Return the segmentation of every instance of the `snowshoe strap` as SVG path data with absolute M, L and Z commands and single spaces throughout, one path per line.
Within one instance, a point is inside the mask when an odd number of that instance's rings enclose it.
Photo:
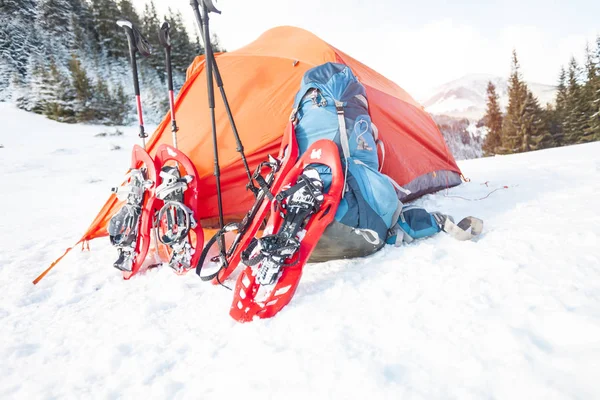
M 252 181 L 248 183 L 247 188 L 251 190 L 257 198 L 261 190 L 267 197 L 271 201 L 273 201 L 274 197 L 273 193 L 270 190 L 274 175 L 280 168 L 280 162 L 276 159 L 269 155 L 269 161 L 264 161 L 260 163 L 253 174 L 252 179 L 258 183 L 259 188 L 255 187 Z M 271 170 L 267 175 L 267 179 L 264 178 L 261 173 L 264 167 L 270 168 Z
M 273 201 L 274 197 L 273 193 L 270 190 L 269 184 L 266 181 L 262 176 L 262 175 L 258 174 L 254 179 L 257 181 L 261 189 L 265 194 L 270 201 Z
M 157 219 L 160 228 L 160 222 L 165 214 L 166 212 L 167 220 L 167 231 L 160 234 L 159 239 L 163 244 L 172 246 L 180 242 L 187 237 L 190 229 L 196 226 L 196 222 L 193 217 L 193 211 L 184 204 L 177 201 L 167 201 L 159 211 Z M 175 210 L 175 216 L 169 211 L 173 209 Z M 173 228 L 177 228 L 177 232 L 174 233 L 175 229 Z
M 131 195 L 141 198 L 143 194 L 145 189 L 142 187 L 134 185 L 128 185 L 113 188 L 112 190 L 120 201 L 127 201 Z
M 165 182 L 158 186 L 156 190 L 156 197 L 162 200 L 166 199 L 171 193 L 178 191 L 184 192 L 188 187 L 187 182 L 183 177 L 175 182 Z

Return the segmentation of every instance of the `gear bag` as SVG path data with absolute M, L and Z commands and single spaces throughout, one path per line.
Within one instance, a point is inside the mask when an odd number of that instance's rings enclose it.
M 369 115 L 368 102 L 365 89 L 346 65 L 335 63 L 327 63 L 308 70 L 304 75 L 300 89 L 297 93 L 291 118 L 295 122 L 296 136 L 300 154 L 304 153 L 311 144 L 320 139 L 329 139 L 336 143 L 339 152 L 345 177 L 345 189 L 333 222 L 323 235 L 326 237 L 335 230 L 335 236 L 328 242 L 330 246 L 336 242 L 346 242 L 357 237 L 364 239 L 367 245 L 362 253 L 350 255 L 341 246 L 338 252 L 329 250 L 327 256 L 319 257 L 319 245 L 311 261 L 370 254 L 384 245 L 388 230 L 397 219 L 401 205 L 393 185 L 388 177 L 379 171 L 380 167 L 377 149 L 380 144 L 376 128 Z M 318 170 L 327 192 L 331 178 L 328 168 L 317 164 L 320 154 L 310 154 L 315 161 L 314 167 Z

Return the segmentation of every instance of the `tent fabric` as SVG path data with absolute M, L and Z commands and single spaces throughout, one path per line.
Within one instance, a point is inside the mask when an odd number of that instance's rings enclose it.
M 216 60 L 223 79 L 225 89 L 251 170 L 270 154 L 277 154 L 284 130 L 288 122 L 294 99 L 304 73 L 311 68 L 327 62 L 335 62 L 348 65 L 366 89 L 372 121 L 376 124 L 386 153 L 382 172 L 393 178 L 399 185 L 407 185 L 419 181 L 421 186 L 443 171 L 450 171 L 454 177 L 453 181 L 446 180 L 446 187 L 457 184 L 456 179 L 460 171 L 434 121 L 410 95 L 393 82 L 307 31 L 296 27 L 285 26 L 269 30 L 252 43 L 235 51 L 217 54 Z M 178 126 L 178 146 L 196 165 L 202 193 L 199 211 L 201 220 L 214 219 L 217 215 L 216 186 L 214 177 L 212 135 L 206 83 L 204 56 L 196 58 L 188 70 L 187 79 L 178 95 L 175 108 Z M 252 193 L 245 189 L 247 178 L 218 88 L 215 85 L 217 135 L 220 159 L 224 215 L 230 217 L 242 215 L 249 209 L 253 201 Z M 120 203 L 112 194 L 81 240 L 87 240 L 106 235 L 109 220 L 118 209 Z M 170 115 L 167 114 L 147 143 L 147 149 L 152 157 L 161 143 L 171 144 Z

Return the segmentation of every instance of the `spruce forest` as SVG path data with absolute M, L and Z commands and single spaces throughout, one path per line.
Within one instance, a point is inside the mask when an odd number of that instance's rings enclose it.
M 487 90 L 488 97 L 486 113 L 483 122 L 488 129 L 488 133 L 483 144 L 484 155 L 505 154 L 523 152 L 567 145 L 584 143 L 600 140 L 600 35 L 594 47 L 586 46 L 584 64 L 579 66 L 575 58 L 571 58 L 567 68 L 562 68 L 558 76 L 557 92 L 554 104 L 541 105 L 529 89 L 521 74 L 517 53 L 513 51 L 512 70 L 509 80 L 509 104 L 504 114 L 501 110 L 495 86 L 490 81 Z
M 156 36 L 163 21 L 171 25 L 173 74 L 176 91 L 184 83 L 186 70 L 196 55 L 203 54 L 204 50 L 197 35 L 191 36 L 185 29 L 181 13 L 171 10 L 164 16 L 159 16 L 152 0 L 146 4 L 140 16 L 130 0 L 0 0 L 0 101 L 12 101 L 21 109 L 45 115 L 52 119 L 70 123 L 83 122 L 107 124 L 128 124 L 135 116 L 127 38 L 115 22 L 120 19 L 128 19 L 137 26 L 153 47 L 153 54 L 150 58 L 137 57 L 145 116 L 148 121 L 158 123 L 169 108 L 166 93 L 164 54 Z M 218 38 L 213 34 L 213 47 L 219 52 Z

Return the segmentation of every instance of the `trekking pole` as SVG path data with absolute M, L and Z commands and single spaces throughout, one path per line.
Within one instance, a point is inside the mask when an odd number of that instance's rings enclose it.
M 141 34 L 137 28 L 129 20 L 120 20 L 116 23 L 124 29 L 127 36 L 130 56 L 130 60 L 133 76 L 133 81 L 135 94 L 139 126 L 139 136 L 142 140 L 143 147 L 145 150 L 146 144 L 145 139 L 149 136 L 145 133 L 139 84 L 136 56 L 136 52 L 139 52 L 142 56 L 147 57 L 151 54 L 151 48 L 148 42 Z
M 210 39 L 209 28 L 209 18 L 208 13 L 213 12 L 218 14 L 222 13 L 214 6 L 212 0 L 201 0 L 203 5 L 203 14 L 200 13 L 198 0 L 191 0 L 190 5 L 192 6 L 201 35 L 205 48 L 207 66 L 210 58 L 212 70 L 224 104 L 236 143 L 236 151 L 239 152 L 249 181 L 249 185 L 252 185 L 252 175 L 244 152 L 244 148 L 239 135 L 228 100 L 226 95 L 222 78 L 214 56 Z M 258 193 L 254 192 L 255 196 Z
M 214 164 L 214 175 L 216 179 L 217 198 L 219 217 L 219 225 L 222 230 L 224 223 L 221 189 L 219 160 L 215 114 L 215 104 L 213 78 L 213 55 L 212 50 L 209 45 L 206 49 L 206 69 L 208 96 L 208 101 L 211 117 L 212 134 L 213 142 Z M 210 35 L 208 23 L 203 22 L 199 9 L 198 0 L 191 0 L 190 3 L 194 9 L 195 15 L 198 23 L 201 28 L 201 32 L 204 36 L 204 43 L 210 43 Z M 208 10 L 206 5 L 203 1 L 204 17 L 208 21 Z M 213 5 L 212 10 L 218 12 Z
M 170 26 L 168 22 L 164 22 L 159 31 L 159 41 L 165 50 L 165 62 L 167 74 L 167 81 L 168 87 L 171 122 L 171 127 L 174 147 L 177 148 L 177 134 L 178 129 L 175 116 L 173 83 L 172 72 L 171 49 Z

